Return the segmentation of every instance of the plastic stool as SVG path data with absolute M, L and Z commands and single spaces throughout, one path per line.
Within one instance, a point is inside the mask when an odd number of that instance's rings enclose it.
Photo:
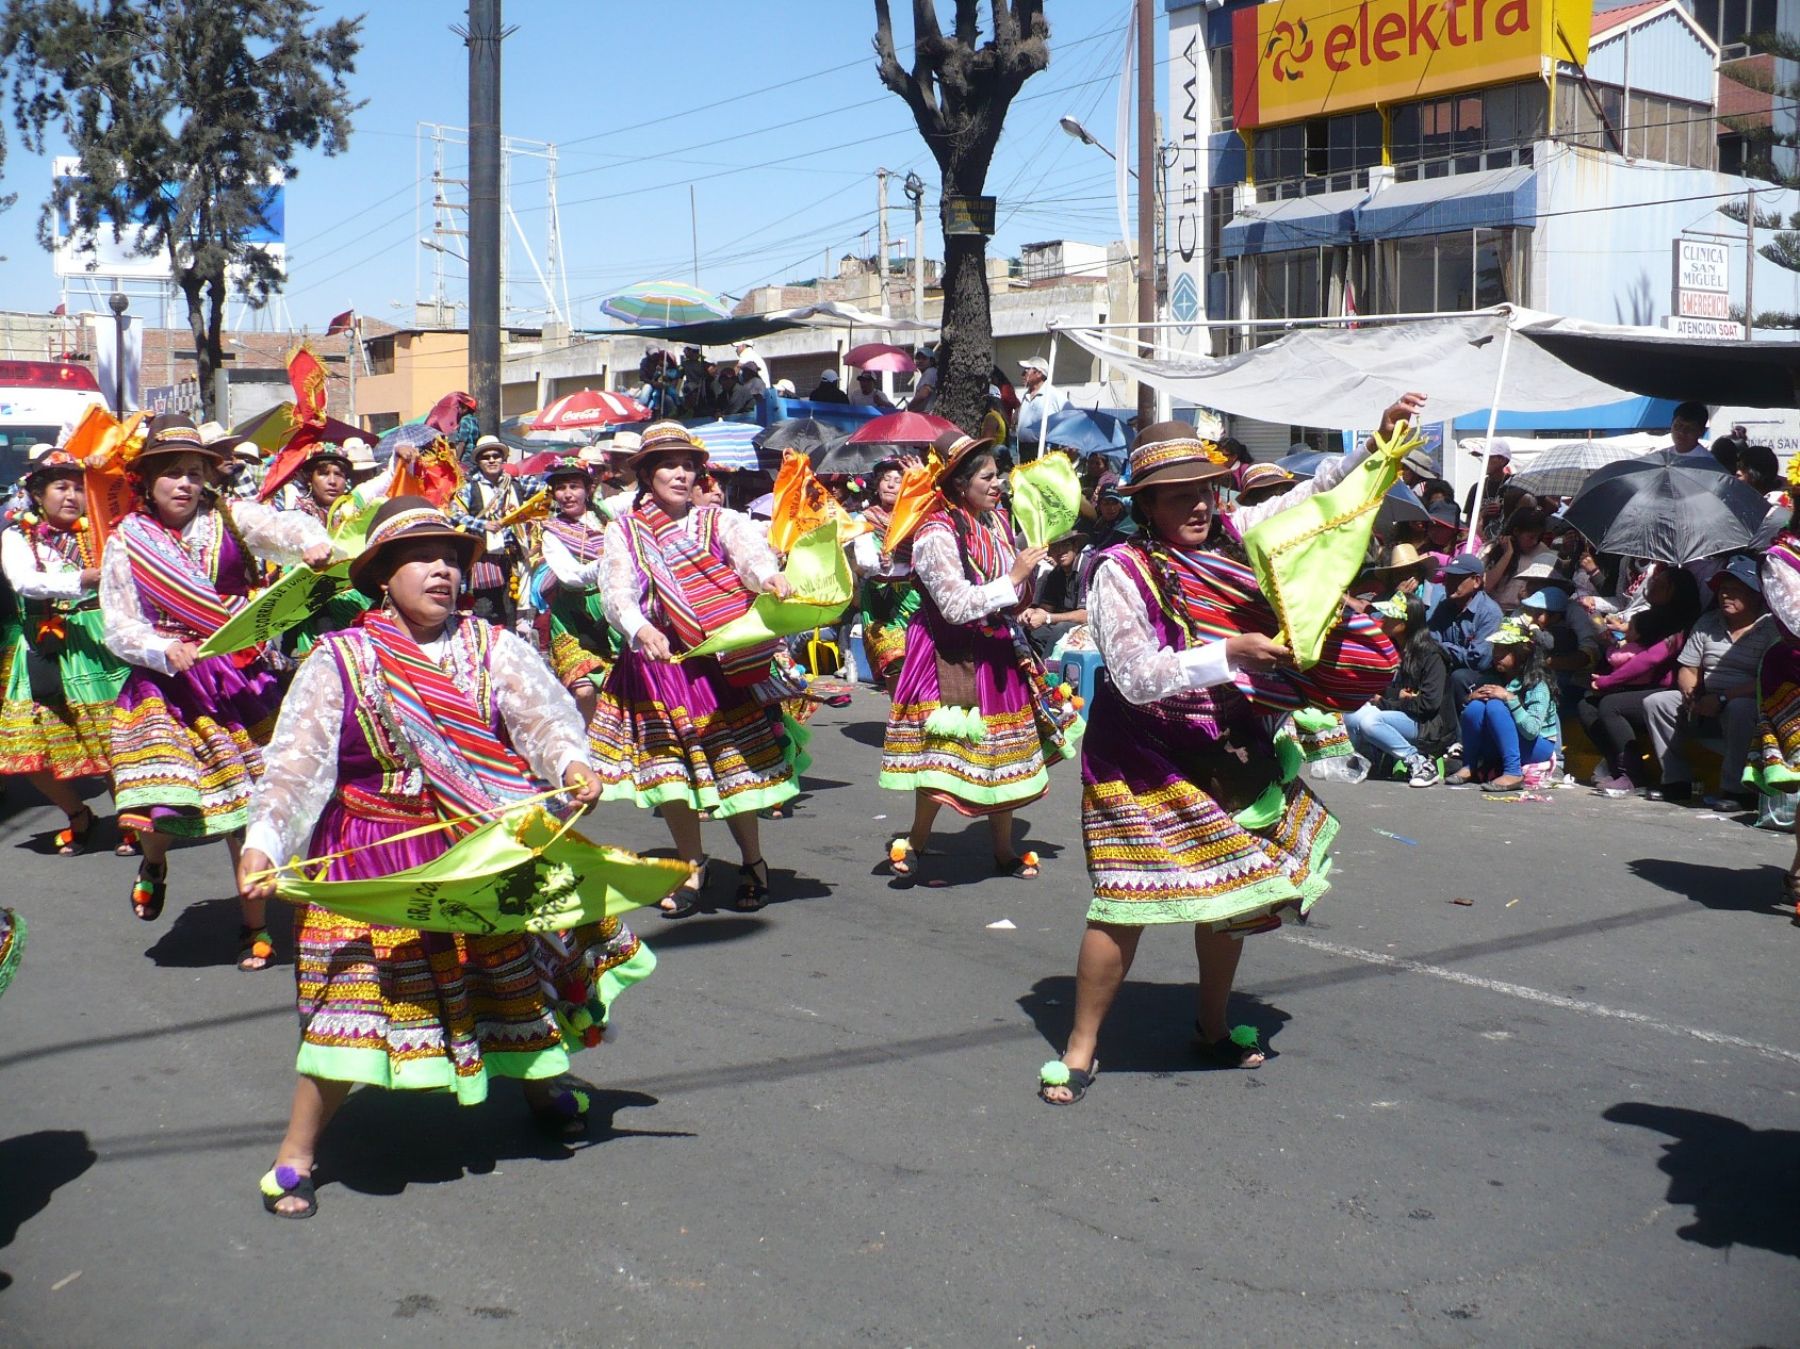
M 1066 652 L 1057 662 L 1053 672 L 1059 674 L 1062 682 L 1071 686 L 1082 700 L 1082 715 L 1085 716 L 1094 696 L 1097 675 L 1104 667 L 1100 653 L 1096 651 Z

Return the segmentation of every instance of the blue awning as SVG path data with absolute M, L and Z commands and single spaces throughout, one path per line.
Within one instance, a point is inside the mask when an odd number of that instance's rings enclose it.
M 1349 243 L 1356 230 L 1353 211 L 1369 197 L 1365 190 L 1351 190 L 1256 203 L 1239 212 L 1223 227 L 1221 249 L 1225 257 L 1265 254 L 1307 247 Z
M 1534 168 L 1525 166 L 1396 183 L 1380 192 L 1356 213 L 1356 231 L 1362 239 L 1409 237 L 1445 233 L 1464 229 L 1531 223 L 1536 214 L 1536 177 Z
M 1611 403 L 1559 412 L 1538 412 L 1524 413 L 1501 410 L 1495 428 L 1501 432 L 1558 431 L 1571 432 L 1616 432 L 1642 430 L 1664 430 L 1670 426 L 1677 401 L 1668 399 L 1638 397 Z M 1480 410 L 1458 418 L 1453 423 L 1455 433 L 1462 435 L 1485 435 L 1487 428 L 1488 411 Z

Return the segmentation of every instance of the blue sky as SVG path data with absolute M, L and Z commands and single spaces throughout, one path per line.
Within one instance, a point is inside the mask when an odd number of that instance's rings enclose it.
M 871 0 L 788 0 L 778 7 L 684 0 L 629 6 L 610 0 L 510 0 L 504 18 L 518 29 L 504 44 L 503 127 L 509 135 L 558 143 L 563 247 L 577 324 L 601 324 L 598 300 L 631 282 L 664 277 L 691 280 L 689 186 L 697 198 L 700 284 L 737 295 L 755 285 L 817 276 L 829 254 L 876 252 L 876 169 L 915 170 L 927 181 L 926 253 L 937 257 L 936 171 L 903 103 L 880 86 L 874 70 Z M 465 18 L 462 5 L 428 0 L 384 0 L 370 4 L 353 91 L 366 102 L 345 155 L 305 157 L 287 192 L 288 306 L 295 323 L 313 327 L 346 308 L 405 323 L 432 279 L 416 242 L 417 122 L 467 125 L 466 50 L 449 26 Z M 1103 242 L 1118 236 L 1111 161 L 1059 131 L 1057 117 L 1072 112 L 1109 146 L 1114 140 L 1116 86 L 1129 8 L 1127 0 L 1047 0 L 1052 36 L 1051 67 L 1028 82 L 1014 108 L 987 184 L 1000 201 L 995 253 L 1013 254 L 1022 242 L 1065 237 Z M 36 212 L 50 180 L 48 158 L 26 154 L 11 133 L 2 191 L 18 191 L 20 202 L 0 220 L 0 306 L 47 311 L 59 301 L 58 284 L 35 237 Z M 517 160 L 511 202 L 541 261 L 545 216 L 541 163 Z M 890 229 L 910 231 L 910 210 L 894 182 Z M 510 265 L 522 284 L 531 272 L 513 235 Z M 908 43 L 910 5 L 895 3 L 899 42 Z M 514 304 L 541 304 L 535 281 L 515 289 Z M 321 20 L 358 9 L 327 2 Z M 452 261 L 453 294 L 462 291 L 462 265 Z

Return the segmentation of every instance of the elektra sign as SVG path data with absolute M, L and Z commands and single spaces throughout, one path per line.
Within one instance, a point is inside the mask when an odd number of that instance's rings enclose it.
M 1274 124 L 1539 76 L 1551 61 L 1585 62 L 1591 12 L 1577 0 L 1307 0 L 1279 0 L 1233 13 L 1234 93 L 1237 125 L 1247 127 Z

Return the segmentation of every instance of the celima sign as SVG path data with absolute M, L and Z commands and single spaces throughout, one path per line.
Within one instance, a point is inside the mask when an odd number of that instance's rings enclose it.
M 1585 65 L 1591 20 L 1590 0 L 1316 0 L 1277 0 L 1236 10 L 1233 15 L 1234 101 L 1237 126 L 1252 128 L 1539 76 L 1555 60 Z

